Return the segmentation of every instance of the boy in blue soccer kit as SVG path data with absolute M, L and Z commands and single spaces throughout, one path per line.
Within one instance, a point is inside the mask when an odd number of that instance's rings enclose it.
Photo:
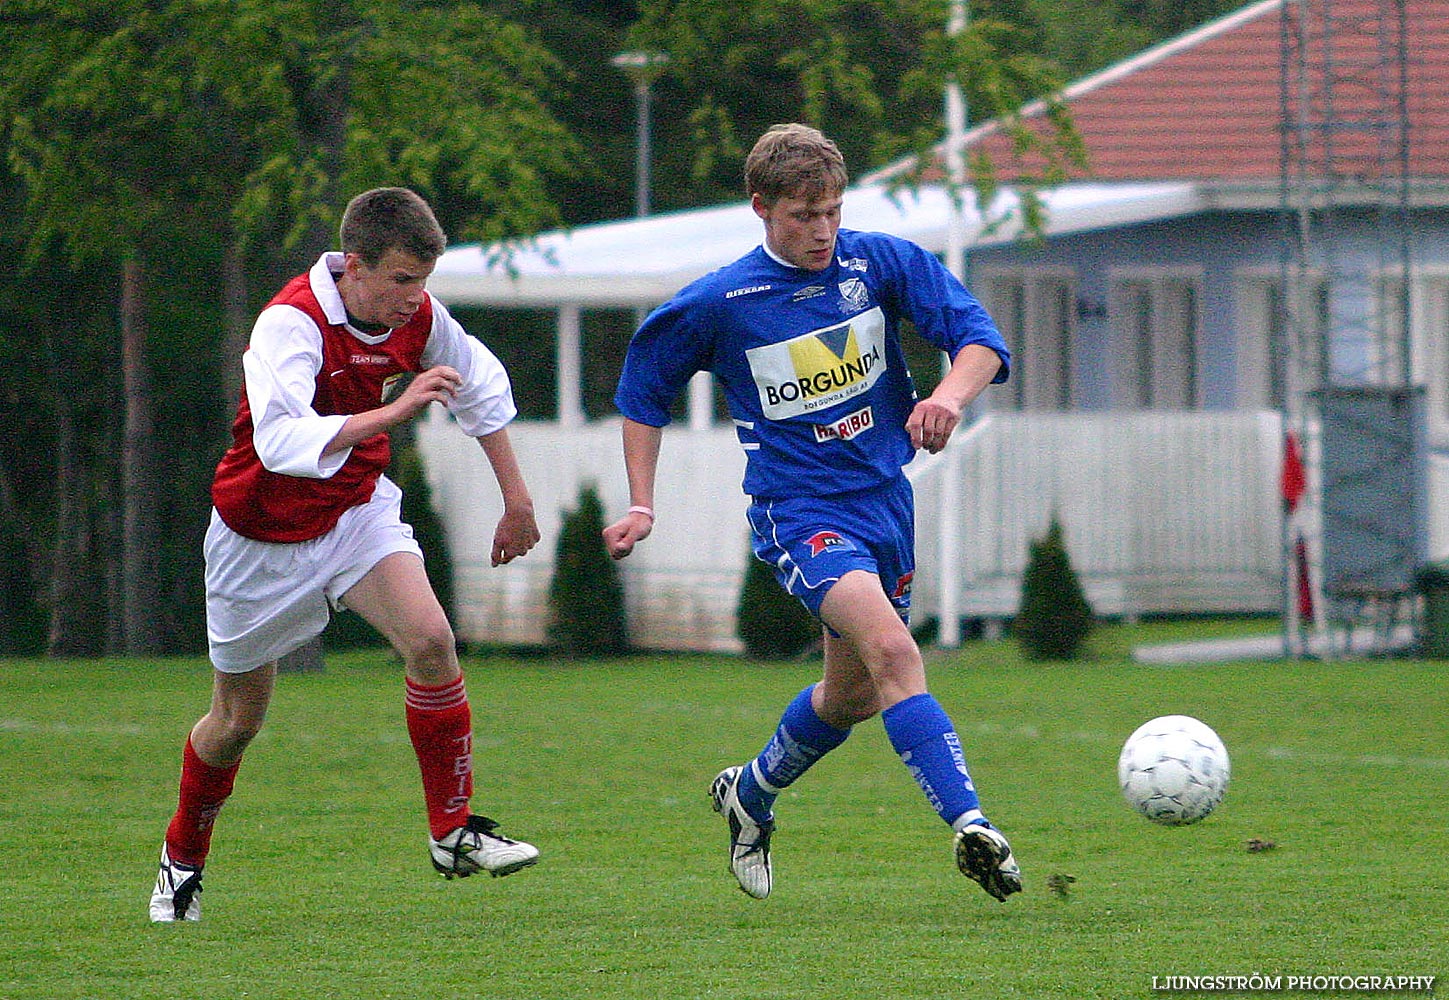
M 928 251 L 900 238 L 839 228 L 847 173 L 836 145 L 812 127 L 778 124 L 763 135 L 745 162 L 746 187 L 765 232 L 764 245 L 686 287 L 647 318 L 630 344 L 617 392 L 631 502 L 628 513 L 603 531 L 610 554 L 623 559 L 652 530 L 654 485 L 663 427 L 673 402 L 696 371 L 711 371 L 721 386 L 747 459 L 744 481 L 754 552 L 824 625 L 824 674 L 787 704 L 776 731 L 753 762 L 723 769 L 711 785 L 713 804 L 730 825 L 730 868 L 745 893 L 763 899 L 772 889 L 773 804 L 778 794 L 848 736 L 853 725 L 880 713 L 889 741 L 942 819 L 953 827 L 957 868 L 1000 901 L 1021 889 L 1021 875 L 1006 838 L 984 817 L 953 723 L 926 687 L 923 659 L 907 625 L 914 563 L 913 492 L 902 471 L 917 449 L 943 449 L 965 409 L 988 384 L 1006 379 L 1010 355 L 990 318 L 971 294 Z M 902 351 L 898 326 L 903 318 L 953 362 L 931 396 L 918 401 Z

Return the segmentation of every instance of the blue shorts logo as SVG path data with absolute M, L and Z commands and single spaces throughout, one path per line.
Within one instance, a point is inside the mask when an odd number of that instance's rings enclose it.
M 807 539 L 806 543 L 810 548 L 811 557 L 820 555 L 828 550 L 851 545 L 848 541 L 835 531 L 826 530 L 818 532 Z

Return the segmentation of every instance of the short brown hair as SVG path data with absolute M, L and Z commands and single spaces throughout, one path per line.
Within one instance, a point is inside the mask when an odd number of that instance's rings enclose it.
M 446 238 L 431 209 L 423 198 L 407 188 L 384 187 L 363 192 L 352 199 L 345 209 L 340 226 L 341 249 L 346 253 L 358 253 L 368 265 L 376 265 L 388 250 L 399 249 L 423 261 L 432 262 L 441 256 L 446 246 Z
M 842 192 L 849 181 L 843 157 L 835 143 L 815 128 L 797 123 L 775 124 L 760 137 L 744 162 L 746 193 L 752 197 L 757 194 L 768 205 L 783 197 L 803 197 L 809 199 Z

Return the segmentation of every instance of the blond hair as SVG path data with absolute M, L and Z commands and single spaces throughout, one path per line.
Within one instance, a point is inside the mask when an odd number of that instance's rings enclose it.
M 745 160 L 745 185 L 748 196 L 758 195 L 768 205 L 783 197 L 801 197 L 811 200 L 842 192 L 849 181 L 843 157 L 835 143 L 815 128 L 797 123 L 775 124 L 760 137 Z

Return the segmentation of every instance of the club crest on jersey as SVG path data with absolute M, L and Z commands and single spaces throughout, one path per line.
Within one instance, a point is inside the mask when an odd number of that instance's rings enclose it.
M 387 377 L 383 382 L 380 395 L 380 401 L 383 406 L 388 405 L 401 396 L 415 378 L 417 373 L 405 371 Z
M 867 308 L 869 304 L 869 289 L 860 278 L 850 278 L 838 284 L 842 298 L 841 307 L 842 312 L 852 313 L 859 312 Z
M 851 440 L 866 430 L 873 426 L 873 408 L 868 406 L 849 414 L 828 425 L 814 425 L 817 444 L 832 440 Z
M 851 543 L 838 533 L 832 530 L 823 530 L 810 537 L 806 542 L 810 549 L 811 557 L 819 556 L 828 550 L 853 547 Z
M 814 330 L 783 341 L 749 349 L 746 354 L 765 418 L 776 421 L 814 413 L 868 392 L 886 369 L 884 314 L 878 306 L 854 316 L 849 322 Z

